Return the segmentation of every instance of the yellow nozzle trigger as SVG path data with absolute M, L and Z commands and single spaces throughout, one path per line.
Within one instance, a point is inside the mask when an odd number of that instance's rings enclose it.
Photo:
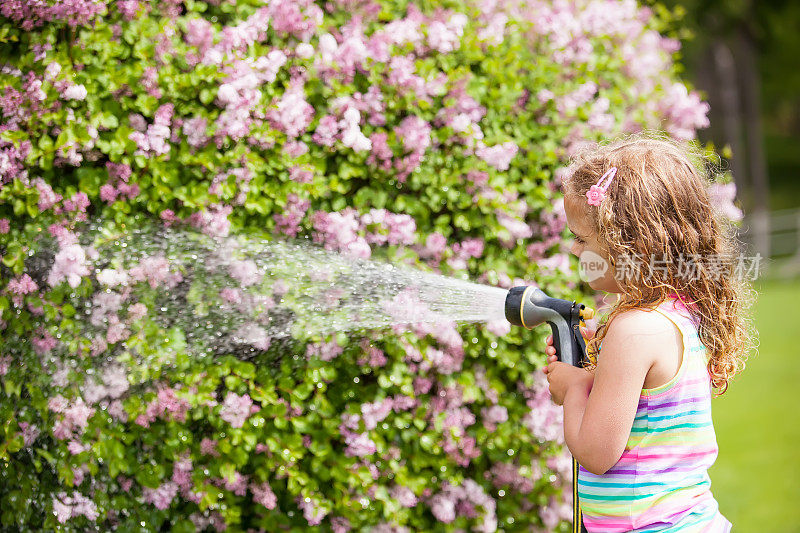
M 587 328 L 587 324 L 583 321 L 590 319 L 594 317 L 595 311 L 591 308 L 585 307 L 579 311 L 579 315 L 581 319 L 578 325 Z

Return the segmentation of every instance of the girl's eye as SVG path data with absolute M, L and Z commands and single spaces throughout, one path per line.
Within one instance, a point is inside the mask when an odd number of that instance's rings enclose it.
M 577 236 L 574 236 L 574 240 L 578 243 L 584 244 L 582 243 L 586 242 L 581 238 Z

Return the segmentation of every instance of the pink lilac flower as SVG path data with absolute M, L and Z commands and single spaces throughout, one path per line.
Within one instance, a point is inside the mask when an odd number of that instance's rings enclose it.
M 52 207 L 62 199 L 62 196 L 54 192 L 51 186 L 41 178 L 36 178 L 33 182 L 39 194 L 38 207 L 40 211 L 44 211 Z
M 300 167 L 296 166 L 292 166 L 289 171 L 289 176 L 291 180 L 300 183 L 312 183 L 313 179 L 313 172 L 307 169 Z
M 501 144 L 489 147 L 481 147 L 476 150 L 476 155 L 490 165 L 494 167 L 498 170 L 508 170 L 510 162 L 517 153 L 519 148 L 512 140 Z
M 375 429 L 378 423 L 385 419 L 392 410 L 393 406 L 392 398 L 388 397 L 381 401 L 372 403 L 365 403 L 361 405 L 361 411 L 365 426 L 367 430 Z
M 319 145 L 330 147 L 334 146 L 336 138 L 339 132 L 338 121 L 333 115 L 325 115 L 320 120 L 312 136 L 312 140 Z
M 161 284 L 165 285 L 168 289 L 177 285 L 183 278 L 179 271 L 171 272 L 169 263 L 164 255 L 144 257 L 136 266 L 129 269 L 128 273 L 132 282 L 147 281 L 153 290 Z
M 419 501 L 413 491 L 409 488 L 401 485 L 394 485 L 390 490 L 391 497 L 395 499 L 404 507 L 410 508 L 416 506 Z
M 189 220 L 192 225 L 201 229 L 206 234 L 213 237 L 224 237 L 228 235 L 230 231 L 230 221 L 227 219 L 233 210 L 232 206 L 215 204 L 208 209 L 192 214 Z
M 238 496 L 245 496 L 248 484 L 247 477 L 238 472 L 234 472 L 232 478 L 226 478 L 222 480 L 224 488 L 232 492 Z
M 174 389 L 166 387 L 161 387 L 158 391 L 156 398 L 149 402 L 145 408 L 145 412 L 139 415 L 135 421 L 140 426 L 147 427 L 159 416 L 185 422 L 187 412 L 190 407 L 188 400 L 181 398 L 177 396 Z M 166 417 L 167 413 L 171 416 Z
M 5 218 L 0 218 L 0 234 L 8 234 L 10 230 L 10 223 L 9 219 Z
M 483 510 L 483 520 L 476 531 L 495 531 L 497 527 L 496 510 L 496 502 L 484 492 L 483 488 L 472 479 L 466 478 L 459 487 L 446 482 L 442 483 L 442 491 L 431 497 L 429 503 L 432 513 L 441 521 L 447 523 L 454 521 L 457 515 L 466 515 L 474 518 L 478 516 L 475 506 L 480 506 Z
M 469 239 L 466 239 L 460 243 L 453 244 L 453 251 L 460 256 L 478 258 L 483 254 L 484 248 L 484 241 L 480 238 L 473 238 Z
M 322 520 L 328 513 L 328 511 L 319 507 L 313 499 L 308 497 L 303 497 L 302 495 L 297 497 L 296 501 L 298 505 L 303 511 L 304 517 L 310 526 L 318 526 Z
M 286 133 L 290 137 L 296 137 L 303 133 L 311 122 L 314 114 L 314 108 L 304 99 L 304 88 L 301 80 L 293 80 L 282 97 L 277 104 L 277 108 L 268 112 L 268 117 L 275 128 Z
M 424 258 L 430 258 L 438 262 L 441 258 L 443 253 L 446 249 L 447 241 L 445 236 L 438 232 L 434 232 L 426 237 L 425 245 L 419 252 L 420 256 Z
M 394 156 L 392 149 L 388 146 L 388 133 L 377 131 L 371 134 L 369 138 L 371 145 L 371 152 L 367 159 L 367 164 L 378 168 L 389 173 L 393 167 L 392 161 Z
M 119 398 L 121 396 L 128 390 L 130 385 L 126 371 L 121 365 L 112 365 L 105 368 L 102 373 L 103 384 L 105 388 L 107 396 L 113 399 Z
M 140 79 L 141 85 L 149 95 L 159 100 L 163 94 L 158 85 L 158 72 L 156 68 L 152 66 L 144 69 L 141 80 Z
M 536 438 L 563 444 L 563 411 L 552 403 L 546 378 L 536 373 L 534 377 L 534 386 L 529 388 L 519 385 L 520 389 L 526 399 L 526 404 L 530 411 L 522 418 L 522 423 L 531 433 Z
M 229 391 L 226 396 L 219 416 L 234 427 L 241 428 L 251 413 L 251 408 L 253 404 L 252 400 L 248 394 L 240 395 Z
M 484 427 L 489 431 L 495 431 L 497 424 L 504 422 L 508 420 L 508 413 L 506 407 L 495 405 L 489 408 L 485 408 L 481 410 Z
M 270 510 L 275 509 L 277 505 L 277 497 L 272 490 L 268 482 L 267 481 L 257 484 L 252 482 L 249 487 L 253 495 L 253 501 L 265 507 Z
M 743 217 L 743 212 L 734 203 L 736 195 L 736 184 L 732 182 L 727 184 L 717 183 L 713 183 L 709 186 L 708 190 L 711 202 L 717 211 L 727 218 L 733 221 L 740 221 Z
M 193 470 L 193 463 L 187 452 L 173 463 L 173 473 L 171 479 L 171 481 L 177 485 L 183 495 L 187 495 L 191 493 L 193 483 L 191 474 Z
M 498 488 L 506 486 L 523 494 L 528 494 L 534 489 L 534 482 L 541 478 L 542 472 L 537 463 L 534 463 L 535 468 L 532 468 L 532 477 L 523 476 L 518 465 L 499 462 L 492 465 L 490 472 L 486 472 L 485 477 L 491 480 L 494 486 Z
M 254 347 L 265 351 L 269 348 L 271 341 L 266 330 L 255 323 L 246 323 L 241 326 L 233 333 L 237 341 L 254 346 Z
M 446 351 L 439 350 L 432 347 L 428 347 L 426 352 L 427 364 L 423 365 L 421 369 L 433 368 L 439 373 L 447 375 L 460 371 L 462 366 L 463 360 L 462 356 L 452 354 Z
M 168 481 L 163 483 L 155 489 L 144 487 L 142 489 L 143 498 L 146 503 L 150 503 L 160 510 L 165 510 L 169 508 L 173 500 L 177 494 L 179 488 L 177 484 L 171 481 Z
M 296 237 L 300 229 L 300 223 L 308 210 L 311 203 L 307 200 L 302 200 L 295 194 L 289 194 L 286 200 L 286 206 L 282 213 L 273 215 L 276 230 L 290 237 Z
M 501 337 L 507 335 L 511 330 L 511 324 L 507 320 L 503 319 L 499 319 L 486 322 L 486 328 L 489 332 Z
M 573 275 L 573 270 L 570 261 L 569 254 L 563 253 L 556 253 L 549 257 L 540 260 L 536 265 L 546 272 L 553 272 L 557 270 L 563 275 L 568 277 Z
M 258 283 L 261 280 L 262 276 L 255 262 L 249 259 L 247 260 L 233 260 L 229 266 L 229 274 L 235 279 L 244 287 Z
M 88 93 L 87 89 L 81 84 L 76 85 L 70 85 L 61 93 L 62 97 L 68 100 L 84 100 Z
M 36 425 L 26 422 L 19 422 L 19 426 L 22 431 L 23 440 L 24 446 L 31 446 L 38 437 L 40 433 L 40 429 Z M 2 368 L 2 359 L 0 356 L 0 375 L 3 375 Z
M 445 493 L 439 493 L 432 497 L 430 505 L 432 514 L 441 522 L 446 523 L 450 523 L 454 521 L 456 517 L 455 508 L 456 503 L 455 498 Z
M 146 306 L 142 303 L 138 303 L 131 305 L 128 309 L 128 316 L 127 320 L 130 322 L 135 322 L 146 316 L 148 311 Z
M 109 203 L 112 203 L 116 200 L 118 192 L 113 185 L 107 183 L 100 187 L 100 199 Z
M 206 135 L 207 125 L 206 117 L 199 117 L 191 118 L 183 122 L 182 129 L 183 134 L 186 136 L 187 143 L 194 148 L 199 148 L 205 145 L 208 140 L 208 136 Z
M 95 409 L 86 405 L 82 397 L 79 398 L 63 408 L 63 417 L 57 423 L 53 430 L 54 436 L 60 439 L 66 439 L 70 438 L 75 434 L 80 434 L 85 430 L 88 425 L 88 420 L 95 414 Z
M 58 342 L 49 332 L 42 330 L 39 335 L 31 337 L 31 339 L 34 349 L 38 354 L 43 355 L 48 353 L 59 344 Z
M 16 306 L 21 305 L 23 296 L 37 291 L 39 287 L 27 273 L 26 273 L 21 276 L 10 281 L 7 286 L 7 290 L 13 294 L 12 298 Z
M 269 3 L 269 14 L 275 31 L 283 35 L 292 35 L 302 42 L 308 42 L 311 36 L 315 34 L 323 22 L 323 10 L 310 0 L 291 1 L 287 0 L 280 0 Z
M 117 0 L 117 8 L 122 15 L 124 19 L 129 21 L 135 18 L 140 6 L 139 0 Z
M 82 247 L 78 243 L 61 248 L 55 257 L 54 264 L 48 276 L 48 283 L 54 287 L 64 280 L 68 282 L 71 287 L 77 287 L 80 283 L 82 277 L 90 274 L 86 259 L 86 255 Z
M 84 446 L 76 441 L 69 441 L 67 448 L 71 455 L 77 455 L 81 453 L 87 449 Z M 75 485 L 80 484 L 79 482 Z
M 373 209 L 361 217 L 361 223 L 363 228 L 370 231 L 366 237 L 366 241 L 371 244 L 376 244 L 380 245 L 385 244 L 393 245 L 412 244 L 416 241 L 416 224 L 412 216 L 404 214 L 398 214 L 392 213 L 384 209 Z
M 375 453 L 377 449 L 374 442 L 369 437 L 367 433 L 356 433 L 350 432 L 345 429 L 342 434 L 344 435 L 346 447 L 345 454 L 350 457 L 361 457 L 370 455 Z
M 429 124 L 418 116 L 413 115 L 403 119 L 395 131 L 398 136 L 402 141 L 404 149 L 408 152 L 419 152 L 424 153 L 431 144 L 431 129 Z
M 308 344 L 306 350 L 306 357 L 309 358 L 317 355 L 322 361 L 331 361 L 343 352 L 343 348 L 339 344 L 334 341 L 322 342 Z
M 466 15 L 462 13 L 454 13 L 445 21 L 434 20 L 429 23 L 428 28 L 428 45 L 433 49 L 443 53 L 449 53 L 459 48 L 461 39 L 468 20 Z
M 119 400 L 115 400 L 111 402 L 110 401 L 107 411 L 114 419 L 123 422 L 127 422 L 128 418 L 128 415 L 124 408 L 123 403 Z
M 359 125 L 361 120 L 359 111 L 351 107 L 344 112 L 343 118 L 339 123 L 339 127 L 342 131 L 341 140 L 344 145 L 351 148 L 355 151 L 369 151 L 371 148 L 371 140 L 365 136 L 361 130 Z
M 501 13 L 493 13 L 488 22 L 478 32 L 478 39 L 490 45 L 499 45 L 504 41 L 505 27 L 509 19 L 508 15 Z
M 64 210 L 68 212 L 75 211 L 85 212 L 87 208 L 90 204 L 87 194 L 83 192 L 76 192 L 70 199 L 64 200 L 63 205 Z
M 312 223 L 315 230 L 314 243 L 323 244 L 326 249 L 344 252 L 356 257 L 369 258 L 371 254 L 369 244 L 357 233 L 360 227 L 360 223 L 355 210 L 351 208 L 347 208 L 339 212 L 328 213 L 321 211 L 316 211 L 312 216 Z
M 501 226 L 509 232 L 511 239 L 510 241 L 503 241 L 505 245 L 512 244 L 517 240 L 532 237 L 533 232 L 530 226 L 523 220 L 512 216 L 505 212 L 499 211 L 497 213 L 497 219 Z
M 667 89 L 665 97 L 659 104 L 659 108 L 666 118 L 666 130 L 675 138 L 681 140 L 692 140 L 696 134 L 695 130 L 708 127 L 709 121 L 707 115 L 710 109 L 709 104 L 702 101 L 695 91 L 689 92 L 686 86 L 680 82 L 675 82 Z
M 93 521 L 97 519 L 99 515 L 96 504 L 92 501 L 77 491 L 68 496 L 65 492 L 59 492 L 53 499 L 53 511 L 59 523 L 63 524 L 72 517 L 85 516 L 88 520 Z
M 203 438 L 200 444 L 200 450 L 202 454 L 216 457 L 220 456 L 216 449 L 217 442 L 218 441 L 206 438 Z

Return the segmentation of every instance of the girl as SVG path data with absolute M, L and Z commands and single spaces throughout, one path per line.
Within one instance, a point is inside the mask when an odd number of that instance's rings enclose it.
M 608 266 L 604 274 L 588 283 L 594 289 L 617 294 L 617 301 L 586 347 L 592 364 L 584 370 L 557 361 L 551 335 L 547 340 L 548 365 L 545 369 L 554 403 L 563 405 L 565 442 L 578 463 L 578 495 L 586 529 L 590 532 L 728 532 L 731 527 L 711 493 L 707 470 L 715 461 L 718 450 L 710 412 L 712 392 L 724 393 L 732 376 L 742 369 L 753 338 L 745 312 L 753 292 L 741 271 L 739 244 L 711 203 L 706 175 L 687 148 L 671 140 L 640 137 L 621 141 L 577 155 L 562 182 L 568 227 L 575 237 L 570 252 L 586 261 L 605 261 Z

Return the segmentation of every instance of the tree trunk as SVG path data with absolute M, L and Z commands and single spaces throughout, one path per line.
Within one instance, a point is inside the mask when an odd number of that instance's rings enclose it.
M 745 148 L 753 195 L 752 218 L 753 243 L 756 251 L 761 253 L 763 257 L 769 257 L 770 246 L 769 237 L 769 220 L 768 175 L 762 133 L 760 110 L 760 81 L 756 58 L 756 45 L 752 35 L 748 29 L 745 21 L 738 26 L 735 36 L 739 71 L 739 84 L 741 88 L 742 114 L 745 127 Z
M 724 143 L 730 146 L 733 155 L 730 162 L 733 176 L 741 199 L 741 195 L 746 195 L 749 188 L 746 169 L 746 156 L 743 146 L 743 136 L 741 116 L 742 108 L 738 87 L 735 61 L 729 46 L 721 36 L 712 41 L 711 48 L 715 77 L 715 86 L 721 111 L 717 115 L 722 123 L 721 136 Z M 742 205 L 747 210 L 751 205 Z

